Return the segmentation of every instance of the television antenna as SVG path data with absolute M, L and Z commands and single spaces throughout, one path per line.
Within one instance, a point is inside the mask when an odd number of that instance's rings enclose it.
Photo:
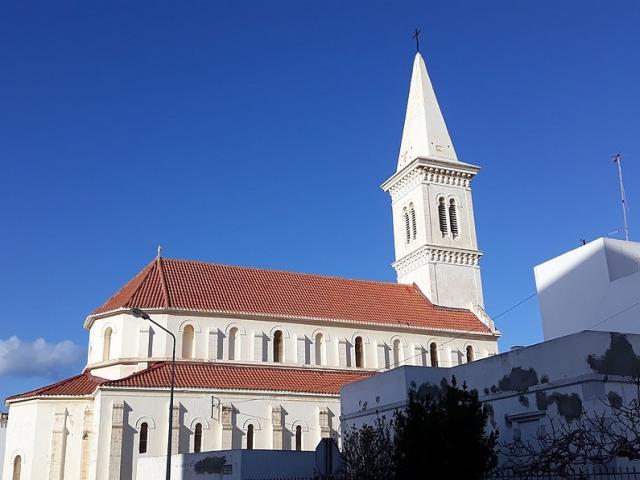
M 612 158 L 613 163 L 616 163 L 618 168 L 620 189 L 621 195 L 621 201 L 622 205 L 624 226 L 623 228 L 624 232 L 625 240 L 629 240 L 628 210 L 628 204 L 627 206 L 626 196 L 623 183 L 622 169 L 621 162 L 622 157 L 620 153 L 616 153 Z

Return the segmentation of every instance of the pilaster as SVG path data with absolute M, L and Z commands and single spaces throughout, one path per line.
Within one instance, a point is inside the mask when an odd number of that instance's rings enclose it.
M 172 430 L 171 434 L 172 442 L 172 454 L 176 454 L 180 453 L 179 436 L 179 431 L 180 427 L 179 416 L 180 408 L 179 404 L 173 406 L 172 415 Z
M 283 409 L 280 405 L 276 407 L 272 407 L 272 426 L 273 430 L 272 449 L 275 450 L 282 450 L 283 446 L 283 419 L 284 421 Z
M 91 448 L 93 440 L 93 412 L 92 407 L 87 407 L 84 412 L 83 423 L 80 468 L 80 480 L 88 480 L 89 478 Z
M 328 407 L 319 407 L 319 425 L 321 436 L 321 438 L 331 438 L 331 427 L 330 422 L 329 411 Z
M 233 406 L 229 404 L 230 405 L 223 405 L 222 408 L 221 422 L 222 424 L 222 450 L 228 450 L 233 448 Z
M 124 401 L 114 401 L 112 407 L 111 430 L 108 477 L 109 480 L 121 480 L 122 443 L 124 414 Z
M 64 476 L 65 460 L 67 432 L 67 421 L 68 413 L 66 408 L 55 412 L 54 425 L 52 435 L 49 480 L 62 480 Z

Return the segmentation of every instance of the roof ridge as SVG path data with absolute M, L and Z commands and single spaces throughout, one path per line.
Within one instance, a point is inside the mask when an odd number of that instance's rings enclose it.
M 163 260 L 171 262 L 190 263 L 195 264 L 233 268 L 252 271 L 259 271 L 297 275 L 308 277 L 313 277 L 327 279 L 344 280 L 362 283 L 390 285 L 396 287 L 412 287 L 408 284 L 402 284 L 397 282 L 380 280 L 361 279 L 357 278 L 343 277 L 336 275 L 323 274 L 295 271 L 273 268 L 268 268 L 239 265 L 226 264 L 222 263 L 180 258 L 163 258 Z
M 142 287 L 142 286 L 148 278 L 154 266 L 155 262 L 151 261 L 141 272 L 142 276 L 138 284 L 128 297 L 124 305 L 130 301 Z
M 122 312 L 134 307 L 167 311 L 187 311 L 195 314 L 202 312 L 226 315 L 256 316 L 274 318 L 295 318 L 300 320 L 353 322 L 359 324 L 405 326 L 458 332 L 463 331 L 485 332 L 487 326 L 467 308 L 452 308 L 436 305 L 414 284 L 402 284 L 260 268 L 228 265 L 192 260 L 156 258 L 117 294 L 92 313 L 85 322 L 85 327 L 89 329 L 97 316 Z
M 169 291 L 164 271 L 162 264 L 162 259 L 159 255 L 156 260 L 157 266 L 159 273 L 161 281 L 162 290 L 163 296 L 165 303 L 166 308 L 171 308 L 171 304 Z
M 90 315 L 93 315 L 105 305 L 109 304 L 111 301 L 115 299 L 122 293 L 134 282 L 139 279 L 138 283 L 131 293 L 121 302 L 122 308 L 130 302 L 135 295 L 142 287 L 145 281 L 148 277 L 151 270 L 155 263 L 154 261 L 149 263 L 141 270 L 131 280 L 126 283 L 119 289 L 105 302 L 99 307 L 94 310 Z

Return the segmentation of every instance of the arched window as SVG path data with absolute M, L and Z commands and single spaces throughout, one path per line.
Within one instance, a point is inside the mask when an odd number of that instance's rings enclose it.
M 237 352 L 238 330 L 238 328 L 234 327 L 229 331 L 228 340 L 228 360 L 236 360 Z
M 474 361 L 474 354 L 473 347 L 470 345 L 466 347 L 466 357 L 467 363 Z
M 22 460 L 20 455 L 18 455 L 14 458 L 13 467 L 13 473 L 12 480 L 20 480 L 21 474 L 21 466 Z
M 450 222 L 451 232 L 454 238 L 458 236 L 459 234 L 457 218 L 457 210 L 456 205 L 454 199 L 450 199 L 449 208 L 449 216 Z
M 409 214 L 406 207 L 404 207 L 403 210 L 403 216 L 405 225 L 406 243 L 409 243 L 411 239 L 411 234 L 410 223 Z
M 302 449 L 302 428 L 300 425 L 296 426 L 295 435 L 295 450 L 297 451 L 301 451 Z
M 443 236 L 448 233 L 447 222 L 447 216 L 446 211 L 445 200 L 443 197 L 439 197 L 438 212 L 440 230 Z
M 247 439 L 246 448 L 251 451 L 254 447 L 254 426 L 250 423 L 247 428 Z
M 412 236 L 412 237 L 415 241 L 417 234 L 416 217 L 415 210 L 412 202 L 409 207 L 409 214 L 410 212 L 412 231 L 411 230 Z
M 103 337 L 103 361 L 106 361 L 110 359 L 111 355 L 111 346 L 112 328 L 108 327 L 104 332 Z
M 184 327 L 182 338 L 182 357 L 188 359 L 193 358 L 194 344 L 194 328 L 191 324 Z
M 364 364 L 363 360 L 363 342 L 362 337 L 359 336 L 355 338 L 355 363 L 357 368 L 363 368 Z
M 316 365 L 323 365 L 324 361 L 323 356 L 323 337 L 322 333 L 318 333 L 315 337 L 315 361 Z
M 197 423 L 195 427 L 194 436 L 194 444 L 193 451 L 197 453 L 201 452 L 202 442 L 202 425 L 201 423 Z
M 437 346 L 435 342 L 430 344 L 430 354 L 431 366 L 434 367 L 438 367 L 438 359 Z
M 283 362 L 283 335 L 282 331 L 278 330 L 274 333 L 273 342 L 273 362 Z
M 401 359 L 400 357 L 401 343 L 399 339 L 396 339 L 393 343 L 393 363 L 392 367 L 396 367 L 400 365 Z
M 144 422 L 140 425 L 139 440 L 139 449 L 138 449 L 140 454 L 147 452 L 148 448 L 148 423 Z

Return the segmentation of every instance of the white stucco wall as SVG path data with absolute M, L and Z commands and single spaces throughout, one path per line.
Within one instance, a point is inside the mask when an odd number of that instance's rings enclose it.
M 550 339 L 584 330 L 595 330 L 640 333 L 640 243 L 604 238 L 600 238 L 535 267 L 534 271 L 543 324 L 544 339 Z
M 400 364 L 429 365 L 428 353 L 429 343 L 446 344 L 447 348 L 463 352 L 470 341 L 477 352 L 476 359 L 497 353 L 497 337 L 467 333 L 462 335 L 400 326 L 367 327 L 331 322 L 316 322 L 301 323 L 293 320 L 237 318 L 220 316 L 184 315 L 155 313 L 153 319 L 177 334 L 177 358 L 182 359 L 182 330 L 185 325 L 193 325 L 195 333 L 194 359 L 208 361 L 229 360 L 229 333 L 232 328 L 238 328 L 238 350 L 235 357 L 236 362 L 261 364 L 273 362 L 273 335 L 276 330 L 283 331 L 284 349 L 284 364 L 300 366 L 316 364 L 314 341 L 318 332 L 323 335 L 323 366 L 335 368 L 355 368 L 355 337 L 362 336 L 364 344 L 364 367 L 370 369 L 383 369 L 395 363 L 389 353 L 396 338 L 401 340 Z M 170 359 L 171 349 L 170 337 L 161 330 L 128 314 L 117 314 L 96 319 L 90 329 L 90 348 L 88 368 L 96 375 L 111 379 L 123 377 L 146 367 L 149 359 Z M 113 329 L 111 341 L 112 361 L 102 362 L 103 331 L 108 327 Z M 450 357 L 442 351 L 440 366 L 451 366 Z M 143 356 L 150 351 L 151 357 Z
M 158 390 L 100 389 L 94 399 L 81 400 L 69 398 L 36 399 L 12 403 L 10 409 L 12 419 L 8 428 L 8 440 L 3 472 L 4 478 L 12 478 L 13 457 L 19 454 L 22 458 L 22 480 L 49 478 L 53 448 L 55 413 L 66 410 L 66 422 L 63 436 L 57 437 L 63 443 L 62 469 L 64 478 L 81 478 L 83 424 L 85 408 L 93 408 L 92 432 L 87 469 L 89 479 L 110 479 L 109 465 L 115 452 L 122 459 L 117 478 L 138 479 L 136 469 L 138 459 L 164 455 L 166 451 L 168 419 L 168 390 Z M 271 409 L 281 407 L 283 416 L 282 450 L 295 450 L 295 429 L 300 425 L 302 433 L 302 449 L 306 451 L 314 450 L 321 438 L 320 408 L 326 408 L 329 414 L 330 436 L 340 441 L 339 396 L 288 394 L 268 392 L 182 391 L 177 390 L 174 403 L 178 408 L 178 441 L 174 448 L 177 453 L 193 453 L 195 424 L 203 424 L 202 451 L 217 451 L 223 448 L 221 405 L 233 406 L 231 442 L 235 449 L 246 448 L 246 434 L 249 423 L 254 426 L 254 449 L 275 449 Z M 112 409 L 114 402 L 124 402 L 121 449 L 112 453 Z M 139 454 L 139 433 L 142 422 L 149 424 L 147 453 Z
M 270 479 L 295 478 L 309 477 L 314 473 L 315 463 L 315 452 L 262 451 L 258 450 L 225 450 L 227 451 L 184 454 L 173 456 L 171 466 L 172 478 L 184 480 L 201 480 L 205 474 L 199 472 L 195 469 L 198 463 L 212 458 L 217 460 L 224 456 L 224 464 L 229 466 L 231 473 L 207 473 L 206 478 L 210 480 L 236 480 L 261 478 L 265 480 Z M 164 477 L 166 466 L 166 457 L 145 457 L 138 460 L 138 480 L 154 480 Z
M 395 263 L 399 283 L 415 283 L 432 302 L 439 305 L 460 308 L 468 308 L 472 305 L 484 306 L 479 264 L 480 253 L 478 249 L 471 188 L 471 179 L 480 168 L 460 162 L 448 162 L 425 158 L 417 160 L 402 171 L 397 173 L 381 187 L 391 194 L 394 231 Z M 413 221 L 410 217 L 410 234 L 407 242 L 405 211 L 410 212 L 412 205 L 416 215 L 416 235 L 413 237 Z M 444 235 L 440 228 L 439 202 L 441 197 L 444 201 L 447 230 Z M 455 204 L 458 234 L 454 236 L 449 206 L 452 200 Z
M 230 405 L 234 406 L 232 442 L 234 448 L 246 448 L 246 432 L 249 424 L 254 424 L 254 445 L 256 449 L 273 449 L 272 407 L 282 407 L 284 411 L 283 450 L 295 450 L 294 431 L 299 424 L 302 428 L 302 450 L 314 450 L 320 440 L 319 409 L 323 406 L 329 408 L 333 435 L 339 439 L 339 398 L 335 396 L 285 394 L 273 392 L 239 393 L 219 391 L 177 391 L 174 404 L 179 406 L 179 436 L 178 453 L 193 452 L 194 429 L 196 423 L 203 423 L 203 451 L 215 451 L 223 449 L 220 405 Z M 139 458 L 164 455 L 166 451 L 168 412 L 168 391 L 141 391 L 113 389 L 102 391 L 98 394 L 100 407 L 95 417 L 100 429 L 97 451 L 101 452 L 97 460 L 96 478 L 107 478 L 110 439 L 111 409 L 114 401 L 125 402 L 122 459 L 122 478 L 138 478 L 135 469 Z M 146 454 L 138 454 L 139 430 L 142 421 L 149 423 L 148 450 Z M 212 409 L 212 396 L 216 407 Z
M 322 368 L 355 369 L 355 337 L 362 336 L 364 347 L 364 369 L 376 370 L 395 365 L 393 342 L 399 341 L 399 364 L 430 365 L 429 345 L 434 342 L 439 345 L 438 356 L 440 365 L 449 366 L 465 361 L 465 347 L 473 345 L 475 358 L 482 358 L 498 352 L 495 336 L 438 332 L 404 327 L 354 325 L 346 323 L 267 318 L 235 318 L 228 316 L 174 314 L 151 312 L 156 321 L 178 334 L 177 355 L 182 362 L 182 333 L 186 324 L 194 327 L 194 358 L 190 360 L 266 365 L 273 364 L 273 335 L 276 330 L 283 331 L 285 365 L 317 368 L 314 343 L 317 333 L 323 334 Z M 65 478 L 80 478 L 84 409 L 93 408 L 91 447 L 86 461 L 89 479 L 108 479 L 111 443 L 112 408 L 115 402 L 124 402 L 121 479 L 136 478 L 139 425 L 145 420 L 149 425 L 149 451 L 142 456 L 165 455 L 168 396 L 167 390 L 110 390 L 101 387 L 95 397 L 86 400 L 49 398 L 9 403 L 10 417 L 3 473 L 8 476 L 16 452 L 21 452 L 23 479 L 48 478 L 51 460 L 53 431 L 56 413 L 66 408 L 64 471 Z M 297 424 L 303 428 L 303 450 L 313 450 L 321 438 L 319 410 L 327 407 L 331 421 L 331 434 L 339 441 L 341 436 L 338 395 L 306 395 L 277 392 L 234 392 L 217 390 L 213 384 L 207 391 L 176 391 L 176 404 L 180 407 L 179 452 L 185 453 L 193 450 L 193 430 L 197 421 L 203 424 L 203 450 L 221 450 L 223 446 L 219 411 L 212 412 L 212 396 L 216 405 L 233 405 L 233 447 L 246 447 L 246 430 L 249 423 L 255 425 L 255 448 L 260 449 L 274 448 L 271 408 L 282 406 L 285 420 L 282 449 L 294 449 L 293 433 Z M 90 328 L 87 369 L 94 375 L 111 379 L 120 378 L 148 367 L 150 360 L 165 360 L 170 357 L 171 343 L 168 335 L 144 321 L 122 312 L 95 319 Z M 105 328 L 112 328 L 110 360 L 102 361 Z M 229 331 L 238 328 L 236 359 L 229 361 Z
M 7 420 L 5 416 L 6 414 L 2 412 L 0 420 L 0 462 L 3 461 L 5 455 L 6 445 Z M 0 480 L 2 480 L 3 474 L 2 468 L 0 468 Z
M 580 406 L 589 412 L 602 411 L 609 392 L 614 392 L 627 402 L 636 397 L 636 390 L 629 377 L 619 375 L 609 366 L 625 359 L 629 351 L 620 344 L 628 341 L 637 356 L 640 352 L 640 335 L 623 335 L 604 332 L 586 331 L 508 352 L 450 369 L 406 366 L 376 375 L 365 380 L 344 386 L 341 390 L 342 427 L 344 432 L 365 423 L 373 424 L 380 415 L 391 419 L 395 410 L 406 405 L 408 390 L 414 385 L 418 388 L 424 385 L 439 385 L 443 378 L 450 382 L 453 374 L 460 386 L 465 381 L 470 388 L 477 390 L 482 401 L 490 405 L 493 411 L 489 428 L 498 428 L 501 441 L 509 441 L 519 434 L 524 438 L 533 435 L 538 426 L 548 425 L 550 420 L 570 422 L 577 396 Z M 554 397 L 566 399 L 570 408 L 563 413 L 558 410 L 558 404 Z M 530 377 L 535 374 L 536 381 L 529 384 L 523 381 L 523 371 Z M 608 365 L 600 362 L 606 354 L 612 362 Z
M 63 448 L 66 478 L 80 478 L 80 460 L 84 409 L 91 405 L 91 400 L 80 400 L 76 398 L 61 398 L 41 400 L 36 399 L 10 405 L 10 420 L 7 427 L 7 439 L 4 459 L 3 478 L 12 478 L 13 462 L 16 455 L 20 455 L 22 459 L 21 479 L 43 479 L 49 477 L 55 416 L 56 412 L 66 412 L 65 428 L 67 432 L 65 438 L 66 443 Z

